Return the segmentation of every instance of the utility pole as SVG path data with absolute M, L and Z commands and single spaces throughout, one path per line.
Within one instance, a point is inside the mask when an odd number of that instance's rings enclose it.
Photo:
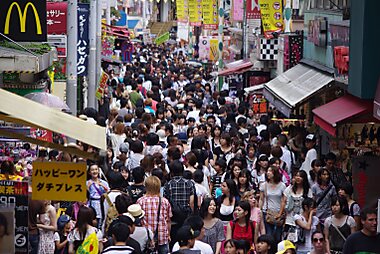
M 88 107 L 96 108 L 95 101 L 96 79 L 96 70 L 97 66 L 96 57 L 96 37 L 97 15 L 97 0 L 91 0 L 90 3 L 90 9 L 89 32 L 89 47 L 90 47 L 89 51 L 88 74 L 88 81 L 89 79 L 88 88 Z
M 67 50 L 67 73 L 66 71 L 67 80 L 66 93 L 67 103 L 73 115 L 76 116 L 77 114 L 77 39 L 78 35 L 77 30 L 78 30 L 77 19 L 77 0 L 68 0 L 67 19 L 67 45 L 68 43 Z
M 218 29 L 218 53 L 219 51 L 218 60 L 218 72 L 220 72 L 222 70 L 223 66 L 223 42 L 224 14 L 224 10 L 223 5 L 224 1 L 223 0 L 219 0 L 218 7 L 219 8 L 218 13 L 219 20 Z M 221 90 L 223 85 L 224 79 L 222 76 L 218 76 L 218 91 L 220 91 Z
M 102 2 L 101 0 L 97 0 L 97 7 L 96 14 L 97 12 L 96 25 L 96 82 L 97 84 L 101 74 L 101 42 L 102 16 Z M 98 108 L 98 104 L 96 102 L 96 109 Z
M 111 25 L 111 13 L 110 0 L 106 0 L 107 5 L 106 6 L 106 23 L 107 25 Z

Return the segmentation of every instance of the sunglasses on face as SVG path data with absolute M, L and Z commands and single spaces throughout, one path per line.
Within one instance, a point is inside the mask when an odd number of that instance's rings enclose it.
M 324 242 L 324 238 L 313 238 L 313 242 L 316 242 L 314 243 L 319 242 Z

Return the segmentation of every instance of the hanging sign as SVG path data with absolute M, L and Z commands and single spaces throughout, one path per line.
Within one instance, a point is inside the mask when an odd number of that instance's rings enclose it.
M 67 28 L 67 2 L 47 2 L 47 33 L 50 35 L 54 34 L 57 35 L 66 34 Z
M 218 27 L 217 1 L 215 0 L 203 0 L 202 3 L 203 23 L 203 28 L 206 30 L 216 30 Z
M 86 76 L 87 74 L 88 59 L 89 51 L 89 4 L 82 3 L 78 3 L 78 25 L 77 48 L 77 75 L 80 76 Z
M 260 8 L 262 24 L 264 32 L 265 37 L 271 39 L 269 38 L 273 38 L 273 33 L 279 33 L 283 31 L 284 23 L 283 24 L 282 5 L 282 1 L 278 0 L 260 0 Z
M 201 26 L 202 24 L 202 0 L 188 0 L 189 12 L 190 26 Z
M 87 174 L 86 173 L 86 164 L 84 163 L 47 162 L 33 162 L 32 200 L 51 200 L 74 201 L 85 201 L 87 188 L 86 187 Z
M 166 32 L 166 33 L 162 35 L 155 39 L 155 44 L 158 45 L 162 44 L 170 39 L 170 35 L 169 32 Z

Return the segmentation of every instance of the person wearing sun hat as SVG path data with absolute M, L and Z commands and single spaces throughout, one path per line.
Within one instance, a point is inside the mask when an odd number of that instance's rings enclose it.
M 138 204 L 133 204 L 128 207 L 128 213 L 133 216 L 134 220 L 135 229 L 134 232 L 129 236 L 132 238 L 136 240 L 139 244 L 142 251 L 147 250 L 147 248 L 153 246 L 152 240 L 153 241 L 154 236 L 152 231 L 146 227 L 142 226 L 141 222 L 145 215 L 145 213 L 141 206 Z
M 276 254 L 296 254 L 296 248 L 294 244 L 290 241 L 288 240 L 284 240 L 279 243 L 278 242 L 277 250 Z

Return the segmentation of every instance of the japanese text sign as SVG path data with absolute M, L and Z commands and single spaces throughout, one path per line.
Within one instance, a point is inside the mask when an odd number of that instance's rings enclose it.
M 32 190 L 32 200 L 52 200 L 75 201 L 86 201 L 86 164 L 82 163 L 48 162 L 33 162 Z
M 0 207 L 10 207 L 15 210 L 14 214 L 15 218 L 14 237 L 15 253 L 28 253 L 28 182 L 4 181 L 0 181 Z M 0 247 L 0 253 L 12 253 L 10 252 L 2 252 Z
M 62 34 L 66 34 L 67 28 L 67 2 L 47 2 L 47 30 L 48 34 L 54 34 L 58 35 Z
M 165 33 L 159 37 L 155 39 L 155 44 L 158 45 L 159 45 L 169 40 L 170 39 L 170 35 L 169 32 L 167 32 Z
M 177 17 L 178 21 L 185 22 L 188 20 L 188 0 L 178 0 L 176 1 L 177 11 Z
M 260 9 L 261 13 L 261 17 L 264 33 L 266 38 L 273 38 L 273 33 L 278 33 L 282 31 L 283 31 L 283 26 L 284 26 L 283 22 L 282 7 L 282 1 L 278 0 L 259 0 Z
M 87 70 L 89 50 L 89 4 L 79 3 L 78 4 L 78 26 L 77 49 L 77 75 L 80 76 L 86 76 L 87 74 Z
M 203 0 L 202 3 L 203 19 L 204 29 L 207 30 L 216 30 L 218 27 L 218 14 L 217 1 L 215 0 Z
M 188 0 L 189 15 L 190 25 L 193 26 L 201 26 L 202 24 L 202 1 L 200 0 Z
M 233 10 L 232 14 L 234 22 L 235 21 L 241 21 L 243 20 L 244 12 L 244 1 L 242 0 L 234 0 L 233 3 Z
M 0 23 L 0 33 L 1 33 L 15 41 L 44 42 L 47 40 L 47 26 L 46 5 L 46 1 L 42 0 L 1 0 Z
M 259 4 L 259 0 L 246 0 L 246 11 L 247 19 L 260 19 L 261 17 Z
M 99 80 L 99 87 L 98 87 L 95 95 L 98 100 L 101 100 L 102 96 L 103 97 L 105 89 L 107 86 L 107 81 L 109 77 L 103 70 Z

